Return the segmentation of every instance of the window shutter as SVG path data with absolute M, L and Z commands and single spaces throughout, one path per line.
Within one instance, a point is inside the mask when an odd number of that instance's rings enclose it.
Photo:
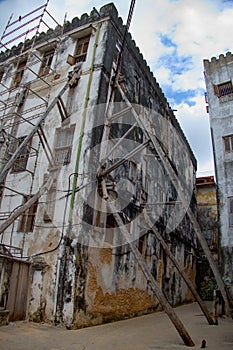
M 219 97 L 219 92 L 218 85 L 213 85 L 214 90 L 214 94 L 218 97 Z

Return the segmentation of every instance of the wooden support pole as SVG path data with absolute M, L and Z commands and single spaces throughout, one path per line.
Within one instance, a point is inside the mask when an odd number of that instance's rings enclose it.
M 180 335 L 185 344 L 190 347 L 195 345 L 193 341 L 185 328 L 183 324 L 173 309 L 168 302 L 166 298 L 160 289 L 148 267 L 142 258 L 141 254 L 135 246 L 131 241 L 127 230 L 115 207 L 112 202 L 108 201 L 108 205 L 117 223 L 119 228 L 130 247 L 133 254 L 142 270 L 142 271 L 151 287 L 160 304 L 169 317 L 175 327 Z
M 0 234 L 4 232 L 14 221 L 28 209 L 42 196 L 45 191 L 51 187 L 55 174 L 49 176 L 48 180 L 41 186 L 38 192 L 31 197 L 28 201 L 13 212 L 12 213 L 4 222 L 1 226 L 0 224 Z
M 68 82 L 54 99 L 48 107 L 38 122 L 32 129 L 19 146 L 8 162 L 3 169 L 0 175 L 0 183 L 4 180 L 7 175 L 8 172 L 12 166 L 22 150 L 38 130 L 38 129 L 43 122 L 54 107 L 61 96 L 62 96 L 69 86 Z
M 219 290 L 220 290 L 225 303 L 225 310 L 227 315 L 231 315 L 231 309 L 230 302 L 227 296 L 224 283 L 221 277 L 221 275 L 211 255 L 209 248 L 205 239 L 203 236 L 197 220 L 192 211 L 189 207 L 189 204 L 186 199 L 184 192 L 188 188 L 185 188 L 185 184 L 181 182 L 171 165 L 169 160 L 156 136 L 153 135 L 148 132 L 145 124 L 144 123 L 143 118 L 139 118 L 139 117 L 135 110 L 132 107 L 132 114 L 137 122 L 142 131 L 146 138 L 146 139 L 150 139 L 169 177 L 175 188 L 182 203 L 184 208 L 188 208 L 187 210 L 187 214 L 193 226 L 198 239 L 203 250 L 206 256 L 215 277 Z M 132 106 L 130 102 L 121 88 L 119 83 L 116 80 L 116 85 L 120 93 L 122 98 L 126 103 L 128 107 Z
M 225 311 L 226 315 L 230 316 L 233 305 L 232 301 L 230 298 L 230 294 L 228 297 L 225 287 L 225 285 L 220 274 L 217 266 L 211 255 L 207 242 L 202 233 L 199 225 L 193 213 L 189 207 L 187 213 L 196 233 L 198 239 L 205 254 L 211 268 L 215 277 L 218 287 L 221 293 L 225 303 Z
M 141 144 L 129 153 L 126 155 L 120 160 L 107 169 L 102 172 L 104 173 L 101 173 L 102 178 L 103 177 L 107 175 L 111 172 L 116 169 L 121 165 L 125 163 L 125 162 L 131 158 L 139 152 L 148 146 L 149 142 L 148 139 L 147 141 L 142 144 Z
M 205 304 L 197 292 L 192 282 L 191 281 L 183 271 L 180 267 L 179 264 L 173 254 L 172 254 L 163 238 L 157 229 L 150 220 L 150 219 L 147 213 L 144 213 L 145 220 L 148 225 L 149 229 L 153 232 L 167 255 L 173 263 L 183 279 L 195 298 L 204 314 L 207 320 L 210 325 L 214 325 L 215 323 L 208 310 Z

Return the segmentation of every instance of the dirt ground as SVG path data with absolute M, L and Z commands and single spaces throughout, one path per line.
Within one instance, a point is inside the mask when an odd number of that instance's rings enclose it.
M 167 315 L 163 312 L 156 313 L 131 319 L 95 327 L 76 330 L 67 330 L 64 328 L 56 327 L 46 324 L 39 324 L 24 322 L 17 322 L 0 328 L 0 350 L 52 350 L 104 350 L 125 349 L 129 350 L 188 349 L 183 342 Z M 203 340 L 206 340 L 206 349 L 217 350 L 233 350 L 233 320 L 227 317 L 219 318 L 217 326 L 209 326 L 197 303 L 177 307 L 175 310 L 184 324 L 195 344 L 191 349 L 200 349 Z

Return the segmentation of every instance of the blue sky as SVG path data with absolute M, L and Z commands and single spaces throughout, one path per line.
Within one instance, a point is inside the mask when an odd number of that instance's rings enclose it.
M 233 7 L 233 0 L 136 0 L 135 8 L 130 29 L 133 37 L 143 54 L 169 102 L 170 106 L 176 110 L 175 114 L 180 123 L 198 161 L 198 176 L 214 174 L 208 116 L 204 99 L 205 85 L 203 71 L 203 59 L 210 59 L 214 56 L 218 57 L 221 53 L 225 54 L 228 50 L 233 52 L 232 41 Z M 48 10 L 62 24 L 66 11 L 69 20 L 86 12 L 90 12 L 94 6 L 98 9 L 110 1 L 106 0 L 50 0 Z M 0 34 L 2 33 L 9 17 L 12 12 L 15 18 L 28 12 L 45 3 L 45 0 L 0 0 Z M 125 23 L 130 5 L 130 0 L 115 0 L 114 2 L 119 14 Z

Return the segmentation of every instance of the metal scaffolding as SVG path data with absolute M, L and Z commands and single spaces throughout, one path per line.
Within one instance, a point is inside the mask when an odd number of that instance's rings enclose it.
M 76 77 L 75 71 L 71 81 L 67 82 L 58 95 L 48 104 L 52 83 L 44 76 L 43 72 L 51 72 L 56 73 L 56 67 L 51 68 L 49 52 L 45 59 L 38 56 L 34 49 L 38 44 L 39 31 L 44 24 L 49 28 L 44 16 L 49 15 L 50 20 L 54 21 L 58 27 L 57 36 L 48 41 L 49 49 L 56 53 L 63 30 L 47 11 L 48 0 L 44 5 L 15 21 L 10 17 L 1 39 L 1 47 L 7 49 L 10 44 L 24 38 L 20 51 L 12 60 L 15 68 L 12 78 L 14 82 L 14 86 L 6 87 L 2 81 L 3 90 L 0 94 L 4 101 L 0 101 L 2 105 L 0 109 L 1 127 L 0 132 L 7 143 L 12 146 L 12 152 L 2 158 L 1 163 L 0 183 L 4 186 L 5 178 L 25 147 L 29 147 L 31 155 L 37 156 L 41 144 L 51 165 L 55 165 L 53 154 L 48 145 L 43 130 L 43 123 L 53 108 L 57 105 L 61 116 L 66 113 L 62 100 L 62 96 Z M 142 257 L 139 251 L 131 241 L 127 230 L 120 215 L 112 203 L 111 195 L 106 185 L 108 175 L 136 154 L 150 145 L 161 161 L 171 182 L 176 190 L 183 206 L 188 208 L 187 214 L 212 268 L 227 307 L 229 307 L 224 284 L 211 256 L 196 219 L 183 192 L 183 185 L 171 165 L 168 158 L 156 136 L 148 132 L 143 117 L 137 111 L 128 99 L 122 87 L 123 78 L 118 71 L 120 67 L 122 52 L 117 63 L 117 68 L 112 70 L 110 80 L 105 118 L 106 122 L 104 129 L 102 142 L 105 146 L 100 149 L 100 166 L 97 176 L 106 203 L 132 252 L 153 292 L 173 323 L 186 345 L 193 347 L 194 343 L 173 309 L 167 301 L 162 291 Z M 38 190 L 28 201 L 17 208 L 11 213 L 1 213 L 4 222 L 0 226 L 0 233 L 10 226 L 14 221 L 34 204 L 50 187 L 57 173 L 53 171 Z M 154 226 L 150 221 L 149 215 L 144 214 L 144 223 L 147 230 L 152 230 L 165 252 L 169 257 L 190 289 L 205 315 L 209 324 L 214 324 L 213 320 L 188 277 L 179 269 L 179 265 L 175 258 L 170 252 L 166 243 L 159 234 Z M 112 153 L 117 149 L 132 130 L 137 127 L 143 132 L 144 142 L 131 151 L 109 167 L 105 166 Z M 111 148 L 106 147 L 106 141 L 110 146 L 110 127 L 113 122 L 130 111 L 135 122 Z M 40 89 L 46 89 L 46 98 L 40 96 L 39 90 L 33 89 L 32 84 L 23 84 L 22 78 L 26 71 L 41 81 Z M 25 138 L 15 148 L 15 141 L 18 125 L 22 123 L 29 123 L 32 129 Z M 120 97 L 124 108 L 120 111 L 114 113 L 113 103 L 116 92 Z M 32 94 L 37 102 L 33 107 L 24 109 L 24 102 L 28 94 Z M 78 171 L 74 171 L 73 196 L 71 202 L 71 208 L 73 210 Z M 34 149 L 29 143 L 36 134 L 39 138 L 38 148 Z M 1 254 L 7 253 L 12 256 L 13 246 L 2 246 Z M 33 68 L 39 60 L 44 71 L 38 75 Z M 126 31 L 129 26 L 135 1 L 132 1 Z M 72 228 L 72 217 L 70 217 L 69 226 L 66 235 L 68 236 Z M 106 213 L 101 213 L 103 220 L 106 224 Z M 96 35 L 95 50 L 97 46 L 98 35 Z M 95 221 L 100 213 L 95 213 Z M 33 35 L 28 42 L 28 35 Z M 80 157 L 81 151 L 80 147 L 78 155 Z M 101 199 L 96 198 L 96 202 Z M 122 44 L 123 49 L 124 38 Z
M 52 57 L 57 57 L 57 53 L 63 32 L 63 28 L 47 10 L 49 0 L 47 0 L 45 4 L 26 14 L 14 20 L 12 15 L 11 15 L 0 39 L 0 48 L 2 51 L 2 56 L 10 59 L 11 70 L 7 72 L 7 78 L 11 78 L 11 84 L 7 86 L 2 78 L 0 82 L 0 133 L 1 141 L 0 164 L 0 187 L 1 195 L 4 188 L 6 189 L 5 180 L 9 170 L 13 167 L 20 169 L 25 163 L 25 157 L 38 157 L 39 149 L 42 145 L 50 164 L 54 164 L 54 159 L 43 130 L 43 122 L 49 113 L 56 104 L 60 103 L 61 96 L 69 85 L 67 84 L 49 106 L 50 91 L 54 83 L 50 77 L 55 75 L 56 71 L 56 62 L 51 66 Z M 18 129 L 21 124 L 30 126 L 30 131 L 26 137 L 19 139 L 16 137 Z M 6 213 L 1 213 L 0 221 L 8 221 L 13 213 Z M 38 137 L 37 147 L 36 148 L 31 145 L 33 136 Z M 27 106 L 26 101 L 28 97 L 33 97 L 33 106 Z M 33 177 L 35 168 L 33 171 L 26 169 Z M 46 35 L 42 32 L 44 30 L 48 31 Z M 8 190 L 15 192 L 14 189 L 8 188 Z M 25 75 L 28 79 L 24 81 Z M 12 56 L 8 57 L 11 52 Z M 55 25 L 55 29 L 51 28 Z

